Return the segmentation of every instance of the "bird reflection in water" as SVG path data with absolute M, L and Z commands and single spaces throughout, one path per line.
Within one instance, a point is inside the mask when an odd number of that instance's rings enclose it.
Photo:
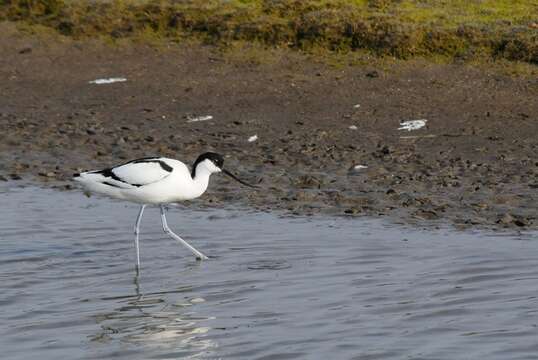
M 218 345 L 214 340 L 209 339 L 205 336 L 212 328 L 202 325 L 215 317 L 201 316 L 193 311 L 193 307 L 206 301 L 201 297 L 176 296 L 192 292 L 192 286 L 184 286 L 168 291 L 145 293 L 141 292 L 138 276 L 134 278 L 135 295 L 119 296 L 101 299 L 122 304 L 112 312 L 96 315 L 96 321 L 101 327 L 99 332 L 90 338 L 92 342 L 105 342 L 118 341 L 152 348 L 157 347 L 167 351 L 172 351 L 186 358 L 193 358 L 211 355 Z

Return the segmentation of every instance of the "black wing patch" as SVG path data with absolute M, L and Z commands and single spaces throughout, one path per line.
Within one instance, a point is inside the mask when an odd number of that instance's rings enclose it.
M 146 163 L 151 162 L 158 163 L 164 171 L 171 172 L 173 171 L 173 168 L 171 167 L 163 161 L 156 158 L 149 157 L 147 158 L 143 158 L 131 161 L 127 163 Z
M 122 188 L 116 184 L 110 183 L 112 182 L 104 181 L 103 184 L 113 187 L 120 188 Z
M 114 173 L 111 168 L 109 168 L 96 172 L 104 176 L 112 179 L 117 181 L 124 182 L 124 181 L 115 174 Z
M 137 187 L 144 186 L 141 184 L 134 184 L 127 182 L 119 177 L 113 172 L 113 168 L 110 168 L 99 171 L 98 171 L 94 173 L 100 174 L 107 178 L 129 185 Z M 112 183 L 110 182 L 106 181 L 102 183 L 110 186 L 120 188 L 122 187 Z

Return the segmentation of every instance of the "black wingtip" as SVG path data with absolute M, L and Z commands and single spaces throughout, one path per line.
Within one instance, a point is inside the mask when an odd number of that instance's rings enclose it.
M 74 173 L 73 175 L 73 179 L 74 178 L 80 177 L 80 173 Z

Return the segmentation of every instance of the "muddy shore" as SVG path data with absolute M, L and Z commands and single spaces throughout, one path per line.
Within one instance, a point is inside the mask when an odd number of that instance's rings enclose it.
M 0 37 L 0 180 L 37 181 L 67 189 L 74 187 L 69 178 L 76 171 L 108 166 L 139 156 L 162 155 L 192 162 L 199 153 L 211 150 L 226 154 L 226 166 L 246 180 L 260 184 L 262 192 L 240 188 L 223 177 L 214 177 L 207 195 L 193 203 L 197 206 L 232 204 L 304 215 L 321 214 L 352 216 L 386 216 L 401 222 L 425 224 L 451 223 L 459 227 L 477 227 L 538 229 L 538 80 L 534 77 L 514 77 L 461 65 L 435 65 L 418 61 L 381 66 L 374 60 L 371 65 L 332 67 L 288 51 L 270 51 L 266 55 L 243 53 L 229 55 L 201 45 L 176 45 L 156 48 L 140 44 L 109 45 L 90 40 L 48 39 L 28 36 L 5 26 Z M 398 130 L 401 122 L 426 118 L 426 126 L 414 131 Z M 123 77 L 128 81 L 102 85 L 90 84 L 91 79 Z M 210 120 L 192 121 L 210 115 Z

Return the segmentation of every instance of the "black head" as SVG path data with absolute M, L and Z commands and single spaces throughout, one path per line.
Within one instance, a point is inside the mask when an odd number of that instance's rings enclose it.
M 217 168 L 222 169 L 224 161 L 224 158 L 219 154 L 211 152 L 208 152 L 201 154 L 196 160 L 193 165 L 191 174 L 193 179 L 195 177 L 196 169 L 199 163 L 203 162 L 205 160 L 210 160 Z
M 257 187 L 241 180 L 235 176 L 235 175 L 223 168 L 224 158 L 219 154 L 211 152 L 206 152 L 198 157 L 196 161 L 194 162 L 191 174 L 192 178 L 194 179 L 196 175 L 196 169 L 199 164 L 207 160 L 211 161 L 217 168 L 218 170 L 240 183 L 247 186 L 255 188 Z

